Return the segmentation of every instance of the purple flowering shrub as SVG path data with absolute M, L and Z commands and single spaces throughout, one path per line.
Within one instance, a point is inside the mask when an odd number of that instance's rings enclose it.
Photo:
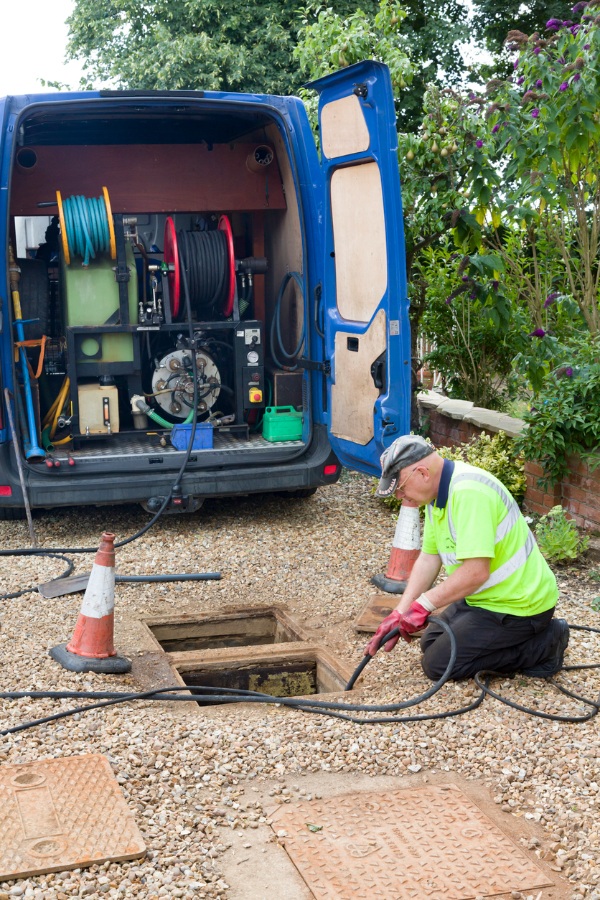
M 490 83 L 487 87 L 489 141 L 490 151 L 502 173 L 502 192 L 506 201 L 502 209 L 503 224 L 514 228 L 525 227 L 533 253 L 542 261 L 540 248 L 535 246 L 542 236 L 545 243 L 543 258 L 559 260 L 563 290 L 575 302 L 581 327 L 594 336 L 600 332 L 599 286 L 600 232 L 600 67 L 596 64 L 600 54 L 600 3 L 594 0 L 575 4 L 571 19 L 549 18 L 544 33 L 529 36 L 512 30 L 507 37 L 507 47 L 517 54 L 514 59 L 514 75 L 506 81 Z M 543 292 L 540 285 L 537 290 L 541 313 L 551 308 L 550 290 Z M 542 321 L 539 317 L 529 336 L 534 340 L 541 337 Z
M 552 484 L 563 477 L 567 468 L 567 457 L 574 453 L 591 461 L 592 465 L 600 463 L 600 420 L 599 407 L 600 387 L 600 357 L 598 341 L 574 339 L 562 346 L 560 355 L 546 375 L 543 386 L 530 411 L 524 417 L 528 425 L 516 443 L 526 459 L 537 460 L 544 470 L 545 484 Z

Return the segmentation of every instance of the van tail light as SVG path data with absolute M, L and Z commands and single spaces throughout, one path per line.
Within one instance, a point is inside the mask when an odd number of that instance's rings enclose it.
M 324 467 L 323 472 L 324 476 L 331 476 L 336 474 L 338 470 L 338 466 L 334 464 L 329 464 Z
M 7 496 L 12 496 L 12 487 L 9 485 L 0 485 L 0 496 L 9 497 Z

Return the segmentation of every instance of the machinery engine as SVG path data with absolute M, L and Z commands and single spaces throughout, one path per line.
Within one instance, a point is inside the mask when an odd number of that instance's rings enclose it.
M 192 350 L 176 349 L 158 359 L 152 377 L 152 396 L 157 405 L 169 415 L 179 419 L 186 419 L 193 407 L 194 390 Z M 205 413 L 213 408 L 221 391 L 221 376 L 215 361 L 205 349 L 196 352 L 197 381 L 198 385 L 198 413 Z

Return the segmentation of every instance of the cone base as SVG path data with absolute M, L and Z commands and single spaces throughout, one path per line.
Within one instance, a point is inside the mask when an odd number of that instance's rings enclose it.
M 393 579 L 390 578 L 384 574 L 376 574 L 371 579 L 371 583 L 378 587 L 379 589 L 392 594 L 402 594 L 406 587 L 407 582 Z
M 63 643 L 50 649 L 49 655 L 64 668 L 73 672 L 89 672 L 109 674 L 123 674 L 131 671 L 131 661 L 125 657 L 117 655 L 102 659 L 81 656 L 70 652 L 66 649 L 67 645 Z

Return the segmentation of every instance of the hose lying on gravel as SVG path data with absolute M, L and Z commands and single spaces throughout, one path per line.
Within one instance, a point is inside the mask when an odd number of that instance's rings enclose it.
M 536 717 L 560 722 L 577 723 L 588 721 L 600 711 L 600 697 L 595 701 L 576 694 L 552 679 L 547 680 L 564 694 L 590 707 L 590 711 L 580 716 L 551 714 L 528 708 L 504 697 L 488 688 L 491 677 L 507 677 L 506 673 L 482 671 L 475 675 L 474 679 L 481 693 L 470 705 L 445 712 L 404 716 L 391 715 L 361 718 L 350 713 L 362 712 L 390 714 L 419 705 L 439 691 L 449 679 L 456 659 L 456 640 L 451 628 L 442 618 L 438 622 L 450 638 L 450 657 L 446 670 L 440 679 L 421 695 L 398 704 L 367 705 L 294 698 L 275 697 L 255 691 L 199 686 L 187 686 L 185 694 L 180 694 L 181 685 L 140 692 L 26 691 L 0 692 L 0 699 L 13 700 L 22 698 L 77 699 L 93 699 L 101 701 L 87 706 L 79 706 L 0 731 L 0 736 L 6 736 L 77 714 L 135 700 L 168 700 L 180 702 L 197 702 L 200 696 L 204 703 L 220 704 L 244 702 L 273 704 L 306 712 L 342 719 L 359 724 L 384 724 L 421 721 L 453 717 L 472 711 L 481 705 L 486 694 L 515 709 Z M 363 659 L 345 689 L 349 690 L 372 657 L 368 656 Z M 570 671 L 588 668 L 600 668 L 600 663 L 566 666 L 561 671 Z M 379 648 L 398 634 L 399 630 L 395 628 L 381 638 Z M 600 634 L 600 629 L 586 626 L 569 625 L 572 629 Z

